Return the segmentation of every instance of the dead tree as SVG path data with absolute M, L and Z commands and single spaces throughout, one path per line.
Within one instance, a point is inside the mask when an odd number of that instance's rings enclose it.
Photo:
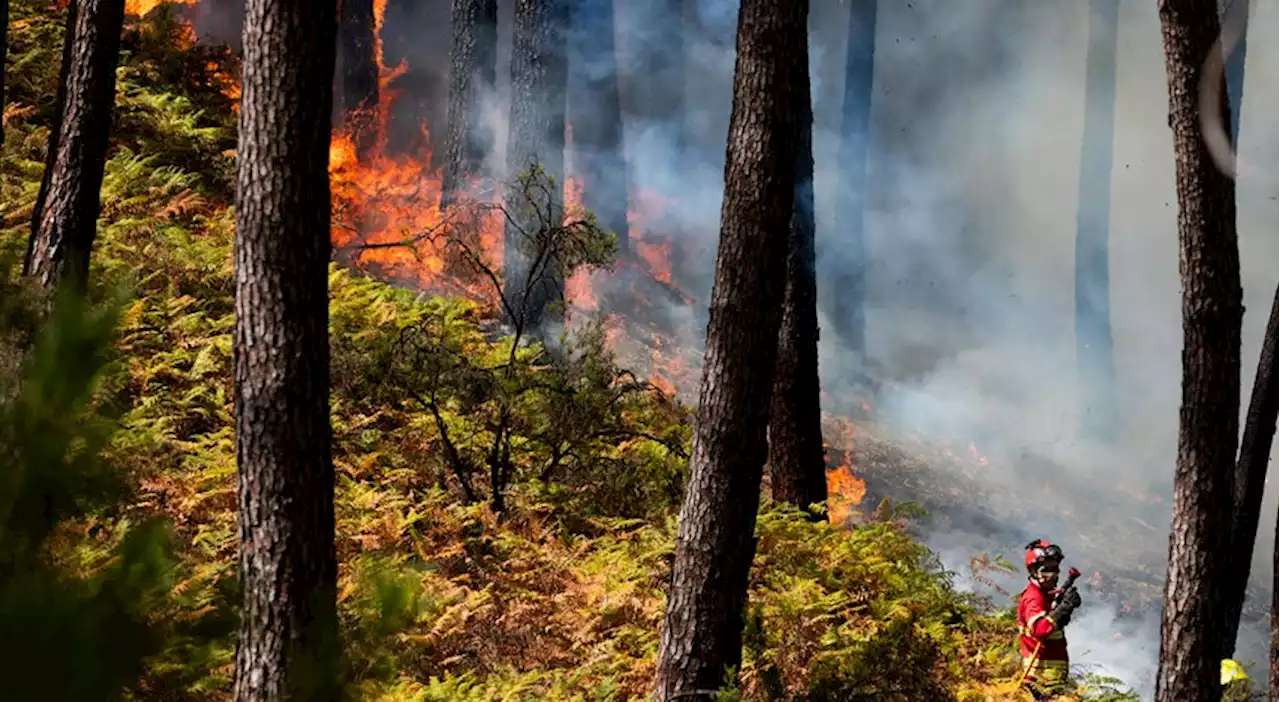
M 90 253 L 93 247 L 101 205 L 100 191 L 103 178 L 115 96 L 115 82 L 124 12 L 124 0 L 76 0 L 70 7 L 58 103 L 59 115 L 51 132 L 49 158 L 46 163 L 46 183 L 41 185 L 45 198 L 38 198 L 25 270 L 46 289 L 52 289 L 66 281 L 75 289 L 84 290 L 87 285 Z
M 233 689 L 236 702 L 272 702 L 299 699 L 336 701 L 337 638 L 334 485 L 329 407 L 328 267 L 330 252 L 330 191 L 328 169 L 337 20 L 336 4 L 294 0 L 249 0 L 246 5 L 234 252 L 235 303 L 234 352 L 240 583 L 244 592 Z
M 814 503 L 826 505 L 827 491 L 822 431 L 818 366 L 818 336 L 815 236 L 812 129 L 813 118 L 807 45 L 806 41 L 795 79 L 797 134 L 795 203 L 790 227 L 786 271 L 786 282 L 768 429 L 770 483 L 773 500 L 789 502 L 805 511 Z
M 1229 563 L 1231 493 L 1238 435 L 1242 302 L 1233 181 L 1216 166 L 1203 136 L 1198 112 L 1199 84 L 1205 61 L 1220 35 L 1216 0 L 1160 0 L 1159 7 L 1170 99 L 1169 118 L 1174 142 L 1182 287 L 1183 369 L 1177 466 L 1175 474 L 1172 523 L 1162 619 L 1160 660 L 1156 683 L 1156 702 L 1219 699 L 1220 626 L 1225 592 L 1222 581 Z M 1224 124 L 1230 124 L 1224 96 L 1217 103 Z M 1222 73 L 1209 78 L 1222 83 Z
M 448 129 L 442 185 L 441 208 L 448 208 L 458 190 L 465 189 L 468 178 L 481 176 L 485 161 L 493 147 L 491 129 L 483 115 L 484 100 L 493 96 L 495 90 L 497 37 L 497 0 L 453 0 L 450 23 L 451 36 Z
M 680 515 L 670 590 L 654 683 L 660 700 L 698 696 L 718 689 L 740 661 L 743 618 L 750 566 L 755 552 L 754 532 L 766 446 L 769 395 L 758 390 L 771 384 L 777 356 L 782 297 L 785 289 L 787 240 L 795 200 L 797 131 L 796 80 L 807 35 L 807 0 L 744 0 L 739 11 L 734 93 L 727 146 L 721 234 L 711 298 L 705 357 L 687 486 Z
M 1236 640 L 1248 583 L 1266 485 L 1266 477 L 1277 421 L 1277 306 L 1280 302 L 1280 289 L 1277 290 L 1264 336 L 1232 483 L 1231 543 L 1228 549 L 1229 563 L 1224 578 L 1226 586 L 1223 609 L 1222 658 L 1234 657 Z

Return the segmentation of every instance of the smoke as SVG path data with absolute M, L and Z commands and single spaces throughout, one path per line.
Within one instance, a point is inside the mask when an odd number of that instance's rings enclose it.
M 987 493 L 1017 497 L 1048 484 L 1055 501 L 1036 517 L 1034 506 L 996 502 L 980 505 L 1004 531 L 969 530 L 961 523 L 925 535 L 949 567 L 964 573 L 970 556 L 988 550 L 1019 561 L 1026 533 L 1058 540 L 1081 569 L 1146 569 L 1158 589 L 1167 551 L 1181 375 L 1181 324 L 1172 139 L 1167 123 L 1167 83 L 1155 2 L 1120 0 L 1110 225 L 1111 313 L 1121 431 L 1117 446 L 1093 446 L 1079 438 L 1080 385 L 1075 355 L 1073 267 L 1089 3 L 1054 0 L 880 0 L 878 7 L 865 230 L 867 259 L 866 360 L 858 362 L 835 331 L 841 321 L 823 317 L 820 351 L 826 410 L 839 412 L 857 403 L 855 378 L 868 373 L 889 388 L 876 404 L 887 421 L 926 435 L 965 438 L 990 457 Z M 689 1 L 679 33 L 666 0 L 615 1 L 615 37 L 631 191 L 660 194 L 664 223 L 677 238 L 673 281 L 696 301 L 666 310 L 680 346 L 701 348 L 719 229 L 725 143 L 732 99 L 737 1 Z M 1242 412 L 1246 402 L 1277 277 L 1277 4 L 1251 2 L 1237 191 L 1244 296 Z M 824 312 L 842 292 L 829 286 L 830 272 L 849 268 L 847 229 L 834 215 L 844 167 L 838 160 L 850 2 L 811 2 L 811 55 L 820 295 Z M 1070 629 L 1073 653 L 1079 663 L 1095 663 L 1149 695 L 1159 637 L 1159 611 L 1124 613 L 1084 586 L 1087 603 Z M 439 11 L 395 14 L 387 11 L 398 38 L 388 41 L 388 64 L 409 55 L 430 75 L 402 86 L 418 105 L 445 105 L 447 47 Z M 1250 600 L 1241 629 L 1239 659 L 1266 660 L 1264 614 L 1271 585 L 1272 516 L 1278 507 L 1272 478 L 1253 561 Z M 500 0 L 497 93 L 485 99 L 484 121 L 495 137 L 491 173 L 503 176 L 513 0 Z M 1125 498 L 1119 488 L 1161 498 L 1155 505 Z M 673 73 L 652 68 L 664 56 L 683 68 Z M 1103 522 L 1129 526 L 1096 539 Z M 665 114 L 654 103 L 683 103 L 683 109 Z M 442 111 L 430 126 L 443 135 Z
M 1024 529 L 1046 528 L 1078 562 L 1113 568 L 1149 565 L 1157 588 L 1166 553 L 1181 374 L 1181 328 L 1174 174 L 1164 61 L 1155 4 L 1125 0 L 1120 8 L 1111 217 L 1111 312 L 1122 432 L 1117 446 L 1093 446 L 1079 437 L 1080 405 L 1074 330 L 1074 246 L 1089 4 L 1046 0 L 914 0 L 879 3 L 871 119 L 870 189 L 866 214 L 868 359 L 860 368 L 833 330 L 838 320 L 823 319 L 822 376 L 830 411 L 852 399 L 853 378 L 863 371 L 897 386 L 879 405 L 894 423 L 932 435 L 969 437 L 992 457 L 989 479 L 1014 499 L 1031 486 L 1052 485 L 1060 503 L 1048 511 L 1070 507 L 1081 524 L 1052 519 L 1019 525 Z M 642 187 L 674 194 L 680 233 L 702 256 L 687 290 L 705 302 L 711 279 L 721 197 L 724 142 L 731 103 L 735 2 L 704 0 L 698 3 L 684 84 L 669 87 L 683 93 L 694 162 L 680 167 L 668 125 L 628 121 L 628 154 Z M 1276 6 L 1253 2 L 1245 80 L 1238 193 L 1242 273 L 1245 296 L 1243 408 L 1246 404 L 1276 276 Z M 837 162 L 848 3 L 812 3 L 811 32 L 820 267 L 828 271 L 849 265 L 833 210 L 843 165 Z M 1121 615 L 1111 605 L 1097 601 L 1073 626 L 1073 645 L 1082 655 L 1145 691 L 1155 671 L 1159 611 Z M 646 3 L 619 3 L 617 30 L 625 109 L 635 47 L 656 41 Z M 1072 531 L 1089 531 L 1104 500 L 1132 529 L 1111 535 L 1128 561 Z M 1251 596 L 1257 605 L 1271 588 L 1269 516 L 1255 549 Z M 984 534 L 965 544 L 966 557 L 987 549 L 1018 559 L 1022 542 L 1012 532 L 1002 538 Z M 1239 658 L 1265 661 L 1263 624 L 1256 617 L 1242 627 Z M 1111 499 L 1120 487 L 1162 499 L 1157 505 Z M 989 504 L 991 514 L 1011 514 L 1010 505 Z M 1274 479 L 1265 506 L 1276 513 Z M 819 280 L 820 296 L 841 295 Z

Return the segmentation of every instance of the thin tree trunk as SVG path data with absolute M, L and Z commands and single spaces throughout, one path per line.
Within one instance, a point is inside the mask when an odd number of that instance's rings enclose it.
M 788 502 L 804 510 L 814 503 L 826 504 L 827 491 L 821 420 L 818 363 L 818 330 L 817 308 L 812 129 L 813 120 L 807 42 L 796 65 L 798 73 L 795 78 L 797 129 L 795 204 L 790 228 L 786 272 L 786 283 L 768 430 L 770 483 L 773 500 Z
M 243 32 L 244 60 L 237 182 L 234 357 L 241 585 L 245 594 L 236 652 L 235 701 L 336 700 L 337 643 L 334 472 L 330 450 L 327 268 L 330 254 L 330 191 L 327 171 L 337 24 L 335 4 L 292 0 L 248 0 Z
M 635 42 L 635 72 L 628 77 L 630 114 L 640 130 L 649 130 L 665 139 L 664 160 L 669 160 L 669 172 L 681 174 L 686 166 L 688 136 L 685 122 L 686 108 L 685 91 L 687 64 L 685 13 L 685 0 L 631 0 L 639 12 L 633 23 L 639 25 L 630 32 Z M 640 174 L 632 172 L 631 177 L 638 180 Z M 671 192 L 664 194 L 677 196 L 681 193 Z
M 1241 119 L 1247 45 L 1247 32 L 1249 5 L 1249 0 L 1219 0 L 1223 25 L 1234 18 L 1239 20 L 1239 41 L 1227 55 L 1225 61 L 1226 87 L 1231 114 L 1230 133 L 1232 146 L 1238 149 Z
M 1109 442 L 1116 437 L 1119 417 L 1115 403 L 1115 374 L 1109 300 L 1109 229 L 1111 209 L 1111 182 L 1116 91 L 1116 61 L 1119 0 L 1091 0 L 1086 75 L 1086 101 L 1084 131 L 1082 135 L 1075 258 L 1075 297 L 1077 360 L 1081 392 L 1082 428 L 1086 436 Z
M 373 0 L 341 0 L 341 18 L 339 27 L 341 52 L 342 113 L 344 125 L 356 145 L 358 158 L 362 160 L 368 157 L 377 140 L 377 112 L 379 101 L 379 68 L 376 53 L 377 42 Z
M 52 170 L 48 176 L 47 199 L 40 204 L 38 226 L 30 244 L 29 273 L 46 289 L 55 288 L 65 280 L 78 290 L 84 290 L 87 284 L 90 254 L 94 242 L 101 205 L 100 197 L 115 96 L 115 78 L 124 13 L 124 0 L 80 0 L 69 16 L 74 18 L 73 42 L 65 75 L 65 91 Z
M 5 104 L 5 92 L 4 88 L 5 70 L 5 64 L 7 60 L 8 38 L 8 26 L 9 4 L 8 0 L 0 0 L 0 116 L 3 112 Z M 4 142 L 4 134 L 3 123 L 0 121 L 0 147 Z
M 550 304 L 563 298 L 563 278 L 555 265 L 525 290 L 528 265 L 520 253 L 522 240 L 534 236 L 540 225 L 557 224 L 522 221 L 518 211 L 527 206 L 519 189 L 514 186 L 517 176 L 535 166 L 540 167 L 555 183 L 563 185 L 564 171 L 565 121 L 567 74 L 566 39 L 569 17 L 568 0 L 516 0 L 513 22 L 513 41 L 511 59 L 511 94 L 507 156 L 507 194 L 505 200 L 512 216 L 507 218 L 504 237 L 504 291 L 512 305 L 524 315 L 524 328 L 533 332 L 541 327 Z M 557 188 L 549 195 L 558 203 L 561 199 Z M 547 205 L 539 202 L 540 209 Z
M 574 170 L 581 175 L 583 205 L 596 214 L 600 227 L 617 235 L 620 255 L 628 250 L 628 180 L 623 148 L 623 131 L 614 36 L 614 0 L 578 0 L 574 18 L 569 61 L 569 120 L 572 125 Z
M 1271 622 L 1269 662 L 1269 699 L 1273 702 L 1280 702 L 1280 520 L 1278 520 L 1275 531 L 1275 540 L 1273 544 L 1273 580 L 1271 614 Z
M 868 186 L 867 172 L 869 159 L 870 123 L 878 0 L 851 0 L 839 153 L 840 178 L 832 236 L 835 240 L 827 246 L 839 246 L 840 256 L 830 257 L 835 262 L 829 269 L 828 315 L 836 334 L 850 353 L 860 360 L 865 352 L 865 214 Z
M 807 0 L 743 0 L 739 14 L 733 105 L 727 147 L 720 242 L 712 291 L 705 358 L 687 487 L 680 515 L 672 579 L 655 680 L 660 700 L 718 689 L 740 660 L 742 627 L 749 572 L 755 550 L 754 530 L 766 447 L 769 396 L 757 389 L 770 385 L 776 362 L 789 226 L 794 207 L 797 135 L 796 80 L 806 38 Z
M 1239 418 L 1242 299 L 1233 182 L 1216 167 L 1202 137 L 1197 112 L 1201 69 L 1220 32 L 1215 0 L 1159 0 L 1170 100 L 1169 122 L 1174 136 L 1184 340 L 1182 394 L 1168 571 L 1165 588 L 1156 702 L 1182 702 L 1219 699 L 1220 626 L 1225 590 L 1221 583 L 1229 562 L 1231 476 L 1235 465 Z M 1224 124 L 1230 122 L 1225 98 L 1219 101 Z
M 1262 503 L 1266 492 L 1266 477 L 1277 421 L 1278 396 L 1277 391 L 1277 306 L 1280 302 L 1279 288 L 1271 310 L 1261 350 L 1233 479 L 1233 506 L 1231 512 L 1231 546 L 1227 549 L 1229 564 L 1226 571 L 1222 638 L 1224 659 L 1234 657 L 1237 636 L 1251 568 L 1252 558 L 1261 516 Z
M 46 157 L 41 183 L 33 209 L 28 243 L 24 259 L 23 274 L 31 275 L 33 249 L 38 235 L 44 207 L 47 197 L 58 152 L 58 146 L 66 101 L 67 88 L 73 47 L 75 43 L 75 30 L 78 0 L 68 0 L 67 9 L 54 110 L 51 119 L 49 135 L 46 148 Z
M 441 206 L 446 209 L 452 202 L 457 191 L 466 189 L 468 178 L 481 176 L 485 160 L 492 149 L 493 139 L 482 113 L 484 99 L 493 95 L 495 90 L 497 37 L 497 0 L 453 0 L 451 22 L 450 80 L 446 153 L 443 175 Z

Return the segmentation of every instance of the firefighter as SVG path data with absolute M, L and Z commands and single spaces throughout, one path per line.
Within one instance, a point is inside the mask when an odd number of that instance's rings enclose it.
M 1069 657 L 1064 629 L 1070 621 L 1073 611 L 1081 605 L 1080 595 L 1074 586 L 1056 591 L 1063 554 L 1058 546 L 1042 539 L 1027 544 L 1025 559 L 1029 583 L 1020 596 L 1017 611 L 1021 655 L 1023 660 L 1023 684 L 1035 700 L 1047 700 L 1064 691 L 1068 676 Z

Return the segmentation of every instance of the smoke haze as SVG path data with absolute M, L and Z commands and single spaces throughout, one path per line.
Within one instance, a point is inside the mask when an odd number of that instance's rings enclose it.
M 1173 154 L 1159 22 L 1152 0 L 1120 0 L 1110 224 L 1111 318 L 1122 429 L 1118 445 L 1108 448 L 1080 442 L 1074 311 L 1074 259 L 1089 3 L 1051 0 L 879 0 L 877 20 L 865 234 L 867 257 L 866 362 L 858 363 L 835 331 L 840 320 L 822 318 L 821 371 L 827 411 L 840 412 L 854 405 L 854 376 L 864 372 L 890 385 L 877 407 L 889 422 L 929 435 L 972 439 L 991 460 L 986 480 L 1009 496 L 1047 483 L 1083 522 L 1103 503 L 1132 511 L 1133 530 L 1111 536 L 1161 575 L 1167 550 L 1180 388 L 1182 343 Z M 678 237 L 672 277 L 696 302 L 669 311 L 683 345 L 701 349 L 718 235 L 725 142 L 731 106 L 737 3 L 730 0 L 688 2 L 683 46 L 675 46 L 676 18 L 661 15 L 662 0 L 616 1 L 615 34 L 631 188 L 663 196 L 665 222 Z M 1253 1 L 1248 30 L 1237 198 L 1244 299 L 1242 411 L 1247 402 L 1277 275 L 1277 3 Z M 849 266 L 846 228 L 834 214 L 844 165 L 838 162 L 849 0 L 815 0 L 810 9 L 819 293 L 824 314 L 839 291 L 827 284 L 833 272 Z M 1111 603 L 1089 600 L 1070 629 L 1074 659 L 1123 677 L 1149 698 L 1158 648 L 1159 611 L 1123 617 Z M 420 65 L 420 78 L 398 86 L 418 107 L 393 117 L 393 129 L 416 134 L 418 119 L 429 118 L 433 133 L 444 134 L 448 3 L 438 0 L 430 11 L 397 14 L 387 11 L 397 38 L 388 42 L 388 65 L 403 57 Z M 1057 505 L 1043 518 L 1029 517 L 1003 537 L 951 528 L 925 535 L 950 569 L 965 573 L 970 557 L 987 550 L 1020 563 L 1023 531 L 1058 541 L 1085 573 L 1114 555 L 1076 536 Z M 1250 613 L 1268 609 L 1276 480 L 1269 477 L 1238 658 L 1265 661 L 1266 625 Z M 498 94 L 487 100 L 485 121 L 494 131 L 496 173 L 503 169 L 513 1 L 499 1 Z M 685 57 L 680 79 L 646 70 L 656 52 Z M 654 116 L 650 101 L 675 97 L 684 100 L 683 122 Z M 1162 499 L 1156 506 L 1105 499 L 1121 486 Z M 998 516 L 1024 513 L 995 502 L 976 506 Z M 986 587 L 962 576 L 961 586 Z M 1019 574 L 1006 587 L 1021 590 Z

